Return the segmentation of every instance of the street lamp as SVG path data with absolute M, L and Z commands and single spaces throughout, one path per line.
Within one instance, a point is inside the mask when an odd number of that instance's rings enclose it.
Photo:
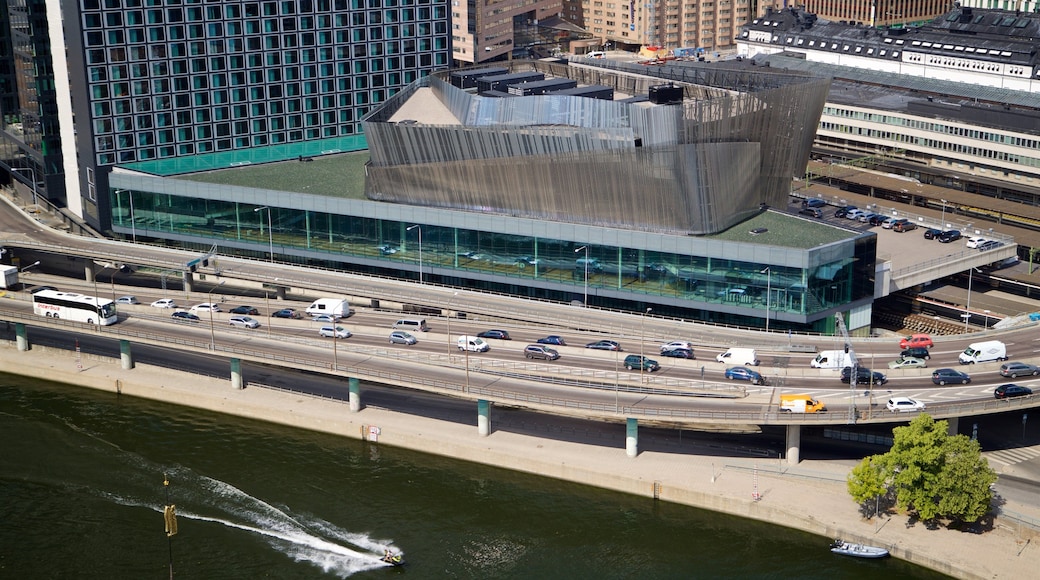
M 422 232 L 421 225 L 417 224 L 406 228 L 406 231 L 410 231 L 413 229 L 418 229 L 418 236 L 419 258 L 419 280 L 420 284 L 423 284 L 422 259 Z
M 452 303 L 457 296 L 459 291 L 453 292 L 452 299 L 449 299 L 447 311 L 447 328 L 448 340 L 447 347 L 448 349 L 449 363 L 451 358 L 451 334 L 450 329 L 451 311 L 451 307 Z
M 968 291 L 965 312 L 962 316 L 965 322 L 965 332 L 968 332 L 968 323 L 971 316 L 970 309 L 971 290 L 973 275 L 975 268 L 969 268 L 969 278 Z
M 271 212 L 271 208 L 268 206 L 263 206 L 254 209 L 253 212 L 258 212 L 263 210 L 267 210 L 269 240 L 270 252 L 270 259 L 271 263 L 274 263 L 273 240 L 273 233 Z M 261 227 L 262 230 L 262 224 Z
M 941 220 L 940 229 L 946 230 L 945 221 L 945 216 L 947 200 L 943 199 L 941 199 L 942 205 L 943 203 L 942 216 Z
M 574 250 L 575 253 L 579 252 L 584 250 L 585 254 L 584 267 L 584 292 L 583 307 L 587 307 L 588 287 L 588 269 L 589 265 L 588 250 L 588 246 L 584 245 Z
M 33 263 L 23 267 L 19 270 L 20 273 L 25 271 L 29 269 L 40 265 L 41 261 L 37 261 Z
M 25 171 L 29 171 L 31 175 L 32 183 L 32 202 L 33 206 L 36 206 L 38 202 L 37 187 L 37 183 L 34 169 L 30 167 L 25 168 L 12 168 L 12 171 L 16 171 L 18 172 Z
M 648 307 L 643 314 L 641 321 L 640 357 L 640 383 L 643 384 L 643 375 L 646 362 L 644 350 L 645 338 L 645 321 L 646 315 L 652 311 L 652 307 Z
M 213 309 L 212 295 L 215 290 L 225 284 L 226 280 L 223 280 L 211 289 L 207 295 L 207 303 L 209 307 L 209 313 L 211 336 L 211 342 L 210 349 L 215 351 L 215 338 L 213 314 L 214 307 Z
M 766 306 L 765 325 L 765 331 L 769 333 L 769 323 L 771 300 L 770 294 L 771 288 L 771 267 L 767 267 L 759 273 L 765 273 L 767 276 Z

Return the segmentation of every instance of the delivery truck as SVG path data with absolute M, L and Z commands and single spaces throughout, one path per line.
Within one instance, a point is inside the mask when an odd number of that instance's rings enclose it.
M 490 345 L 480 337 L 468 336 L 459 336 L 457 339 L 457 347 L 460 351 L 477 352 L 486 352 L 490 350 Z
M 14 266 L 9 266 L 5 265 L 0 267 L 0 288 L 7 289 L 13 288 L 18 282 L 18 268 Z
M 992 340 L 983 342 L 971 343 L 959 356 L 959 360 L 960 364 L 971 364 L 996 361 L 1007 361 L 1006 345 L 1000 341 Z
M 716 360 L 718 362 L 729 364 L 739 365 L 758 366 L 759 362 L 756 355 L 756 350 L 749 348 L 730 348 L 725 352 L 717 355 Z
M 335 317 L 344 318 L 351 316 L 353 313 L 347 301 L 341 298 L 323 298 L 315 301 L 304 310 L 309 316 L 330 315 Z
M 793 413 L 813 413 L 826 411 L 826 407 L 824 403 L 811 397 L 809 394 L 781 394 L 780 399 L 780 410 Z
M 826 350 L 820 352 L 817 357 L 810 362 L 811 368 L 832 369 L 839 369 L 854 366 L 855 362 L 853 356 L 843 350 Z

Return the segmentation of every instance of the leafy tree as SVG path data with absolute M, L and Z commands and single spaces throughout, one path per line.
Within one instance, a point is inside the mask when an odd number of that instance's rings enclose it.
M 981 455 L 979 443 L 963 435 L 947 435 L 948 422 L 938 421 L 923 413 L 907 426 L 894 428 L 894 444 L 888 453 L 867 457 L 851 471 L 847 483 L 848 491 L 855 501 L 861 504 L 889 493 L 893 493 L 897 507 L 915 512 L 923 520 L 946 518 L 975 522 L 988 511 L 992 494 L 989 486 L 998 478 Z

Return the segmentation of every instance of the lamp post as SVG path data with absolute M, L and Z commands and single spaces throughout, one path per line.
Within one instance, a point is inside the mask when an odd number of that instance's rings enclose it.
M 32 182 L 32 202 L 33 206 L 36 206 L 38 202 L 37 185 L 36 177 L 34 168 L 30 167 L 24 168 L 12 168 L 13 171 L 21 172 L 22 171 L 29 171 L 31 176 Z
M 29 269 L 38 266 L 42 262 L 38 261 L 23 267 L 19 269 L 19 273 L 24 272 Z
M 768 334 L 769 330 L 770 317 L 771 295 L 771 267 L 767 267 L 760 273 L 765 273 L 767 276 L 766 303 L 765 330 Z
M 574 250 L 575 253 L 579 252 L 584 250 L 585 254 L 584 267 L 584 290 L 583 307 L 587 307 L 588 285 L 588 269 L 589 265 L 588 252 L 588 246 L 584 245 Z
M 646 362 L 644 349 L 645 339 L 645 321 L 646 315 L 652 311 L 652 307 L 648 307 L 644 312 L 641 321 L 640 355 L 640 383 L 643 384 L 643 375 Z
M 213 308 L 212 295 L 215 290 L 225 284 L 226 280 L 222 280 L 219 284 L 212 288 L 207 295 L 207 303 L 209 307 L 209 312 L 211 336 L 211 342 L 210 349 L 215 351 L 215 336 L 213 314 Z
M 271 208 L 268 206 L 263 206 L 254 209 L 253 212 L 258 212 L 263 210 L 267 210 L 269 241 L 270 261 L 274 264 L 273 239 L 273 233 L 271 212 Z
M 420 224 L 416 224 L 406 228 L 406 231 L 410 231 L 414 229 L 418 229 L 418 236 L 419 258 L 419 280 L 420 284 L 423 284 L 422 259 L 422 230 Z
M 453 293 L 451 300 L 450 298 L 448 303 L 447 322 L 447 343 L 449 362 L 451 358 L 451 334 L 450 329 L 451 311 L 451 307 L 452 303 L 457 296 L 459 291 Z
M 965 322 L 965 332 L 969 331 L 968 330 L 968 323 L 971 316 L 970 309 L 971 289 L 972 285 L 973 273 L 976 269 L 973 267 L 969 269 L 969 278 L 968 291 L 965 312 L 962 316 Z
M 946 206 L 947 202 L 945 199 L 941 199 L 942 205 L 943 205 L 941 222 L 940 225 L 940 229 L 941 229 L 945 230 L 946 226 L 945 225 L 945 218 Z

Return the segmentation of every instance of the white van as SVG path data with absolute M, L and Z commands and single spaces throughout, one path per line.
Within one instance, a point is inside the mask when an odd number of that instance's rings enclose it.
M 1000 341 L 993 340 L 983 342 L 971 343 L 965 351 L 961 353 L 958 357 L 960 364 L 971 364 L 995 361 L 1004 361 L 1008 359 L 1005 344 Z
M 351 316 L 353 313 L 347 301 L 341 298 L 323 298 L 315 301 L 305 309 L 306 314 L 311 316 L 328 315 L 336 317 L 345 318 Z
M 716 358 L 717 362 L 736 365 L 758 366 L 760 361 L 757 359 L 755 350 L 750 348 L 729 348 L 726 352 L 719 354 Z
M 468 336 L 459 336 L 457 340 L 457 346 L 460 351 L 479 352 L 486 352 L 490 350 L 490 345 L 480 337 Z
M 393 326 L 393 329 L 397 330 L 418 331 L 427 332 L 429 329 L 426 319 L 422 318 L 418 319 L 398 319 Z
M 810 362 L 811 368 L 832 369 L 837 369 L 854 366 L 854 361 L 851 355 L 843 350 L 826 350 L 820 352 L 817 357 Z

